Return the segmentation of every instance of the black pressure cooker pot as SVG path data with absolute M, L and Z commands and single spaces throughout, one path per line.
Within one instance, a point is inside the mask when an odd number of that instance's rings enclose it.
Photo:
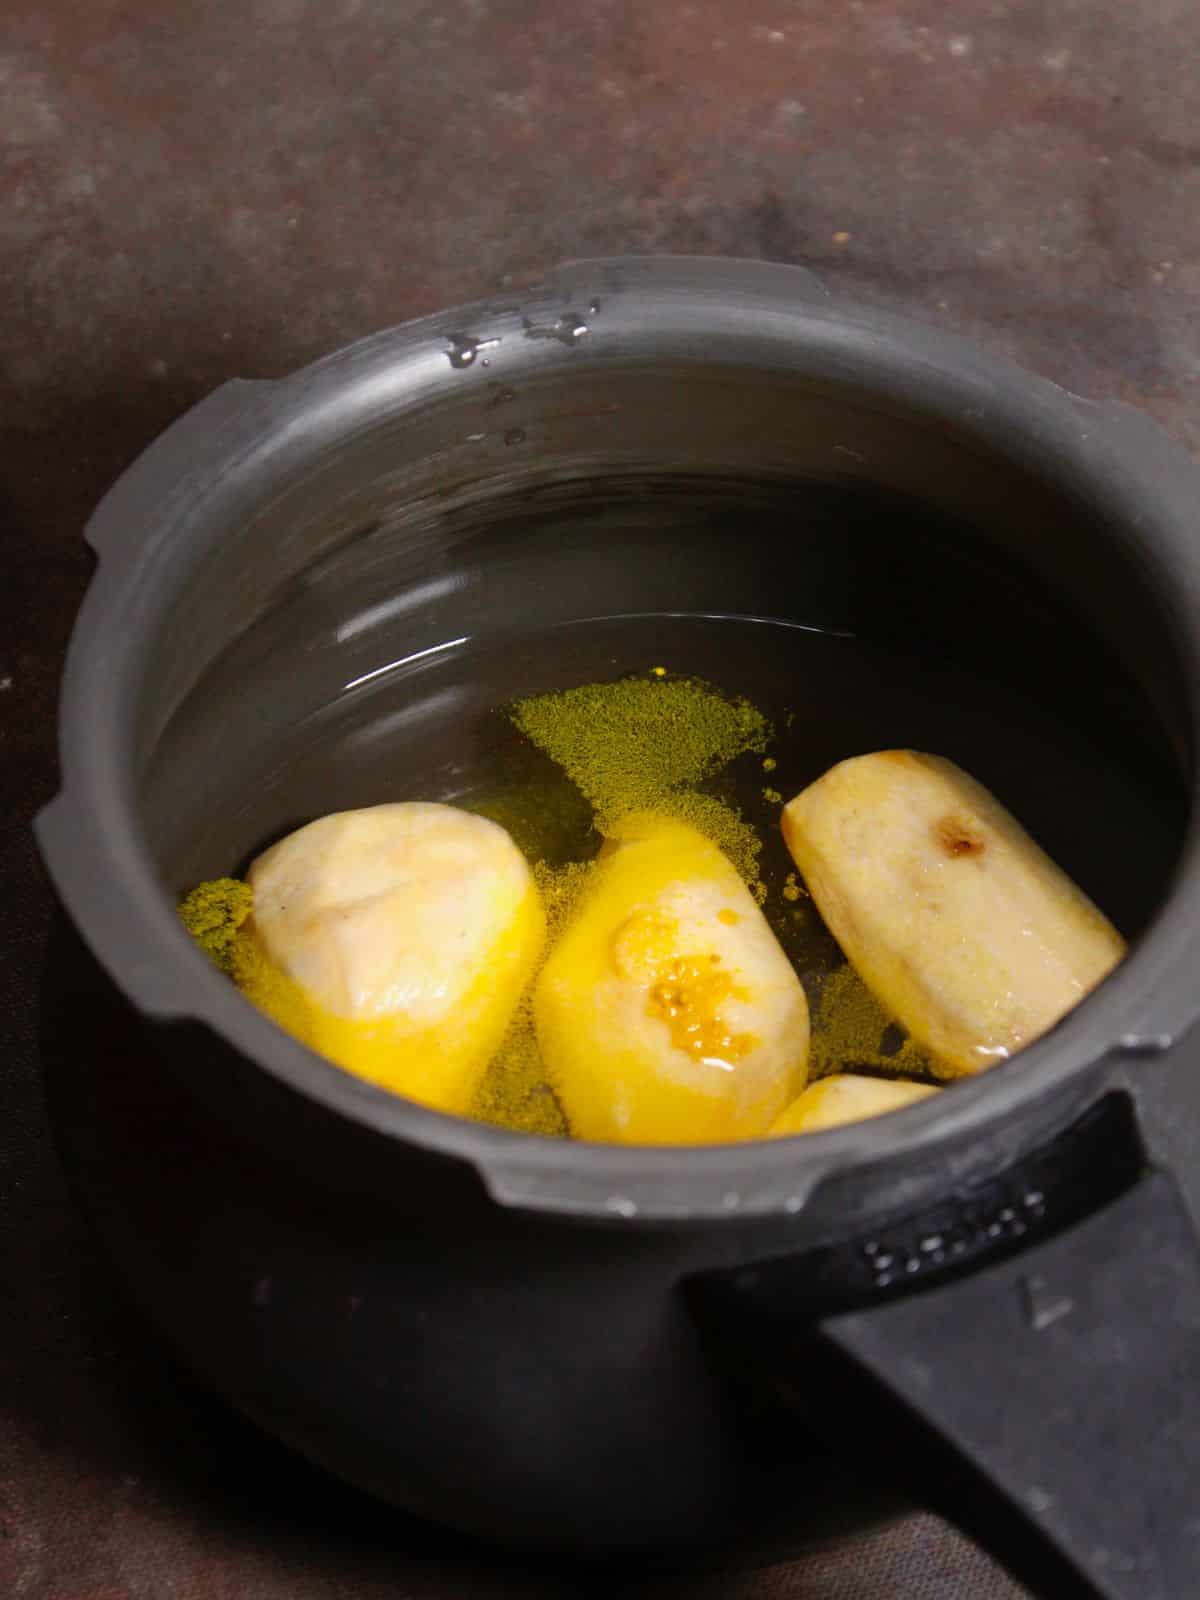
M 941 334 L 831 297 L 804 271 L 741 261 L 629 259 L 572 265 L 531 290 L 383 332 L 281 381 L 229 383 L 177 422 L 114 486 L 87 530 L 100 562 L 72 640 L 61 709 L 62 791 L 36 825 L 56 888 L 91 954 L 51 961 L 44 1007 L 51 1102 L 62 1146 L 133 1289 L 189 1366 L 264 1426 L 338 1474 L 429 1518 L 490 1538 L 604 1559 L 818 1537 L 917 1498 L 937 1505 L 1046 1595 L 1178 1600 L 1200 1593 L 1200 1264 L 1191 1219 L 1200 1200 L 1199 868 L 1191 807 L 1200 694 L 1200 482 L 1188 459 L 1138 413 L 1087 402 Z M 992 785 L 1132 938 L 1129 959 L 1078 1010 L 1013 1062 L 894 1115 L 810 1136 L 713 1148 L 622 1148 L 530 1137 L 432 1112 L 346 1075 L 276 1029 L 207 964 L 175 920 L 174 896 L 314 814 L 387 798 L 459 798 L 510 696 L 641 667 L 646 618 L 666 651 L 681 626 L 683 666 L 754 696 L 740 668 L 794 677 L 794 772 L 860 751 L 867 704 L 876 745 L 915 743 L 961 759 Z M 762 645 L 723 673 L 721 619 L 757 619 Z M 86 1004 L 96 1050 L 54 1047 Z M 840 643 L 809 672 L 809 631 Z

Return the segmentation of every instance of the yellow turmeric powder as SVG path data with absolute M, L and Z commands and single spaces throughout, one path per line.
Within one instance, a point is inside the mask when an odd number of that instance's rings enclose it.
M 177 909 L 184 926 L 217 967 L 234 981 L 237 987 L 280 1026 L 298 1038 L 305 1039 L 309 1032 L 310 1005 L 300 987 L 268 961 L 252 931 L 253 891 L 248 883 L 227 876 L 201 883 L 184 897 Z
M 765 716 L 745 698 L 727 696 L 695 678 L 632 677 L 535 696 L 516 702 L 511 713 L 515 725 L 566 773 L 593 808 L 598 829 L 604 834 L 630 812 L 650 810 L 690 825 L 717 844 L 761 901 L 758 866 L 762 845 L 755 831 L 734 806 L 696 788 L 745 753 L 763 753 L 773 732 Z
M 562 1137 L 570 1135 L 564 1111 L 547 1076 L 537 1042 L 532 1007 L 533 987 L 545 957 L 523 995 L 498 1052 L 492 1061 L 470 1111 L 476 1119 L 523 1132 Z M 556 869 L 536 861 L 533 870 L 545 912 L 547 933 L 545 954 L 551 949 L 568 920 L 590 874 L 591 863 L 572 862 Z
M 847 964 L 836 968 L 821 980 L 816 1000 L 810 1059 L 810 1080 L 865 1066 L 902 1077 L 921 1077 L 929 1073 L 929 1062 L 918 1047 L 880 1006 L 853 967 Z M 896 1048 L 889 1050 L 890 1038 L 895 1038 Z
M 253 894 L 248 884 L 230 877 L 223 877 L 200 884 L 179 903 L 178 913 L 189 933 L 220 969 L 232 976 L 236 959 L 235 949 L 239 932 L 252 910 Z

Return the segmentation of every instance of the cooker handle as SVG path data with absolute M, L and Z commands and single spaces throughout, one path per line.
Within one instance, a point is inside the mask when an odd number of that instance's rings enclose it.
M 815 1344 L 798 1349 L 796 1332 L 812 1325 L 812 1301 L 799 1281 L 776 1277 L 777 1262 L 725 1276 L 723 1297 L 754 1328 L 794 1320 L 789 1363 L 785 1340 L 767 1360 L 806 1428 L 836 1450 L 901 1469 L 903 1480 L 1046 1600 L 1182 1600 L 1200 1592 L 1200 1259 L 1195 1230 L 1174 1179 L 1164 1171 L 1149 1170 L 1094 1214 L 984 1269 L 943 1279 L 935 1286 L 820 1317 Z M 898 1263 L 868 1243 L 882 1276 Z M 913 1247 L 935 1253 L 944 1242 L 933 1234 Z
M 935 1289 L 826 1319 L 820 1330 L 824 1341 L 901 1412 L 931 1454 L 942 1510 L 997 1556 L 1037 1579 L 1045 1565 L 1039 1545 L 1063 1559 L 1083 1580 L 1078 1593 L 1110 1600 L 1185 1600 L 1200 1584 L 1200 1258 L 1193 1228 L 1173 1178 L 1155 1171 L 1093 1216 L 1020 1255 Z M 1058 1600 L 1070 1590 L 1048 1572 L 1044 1592 Z

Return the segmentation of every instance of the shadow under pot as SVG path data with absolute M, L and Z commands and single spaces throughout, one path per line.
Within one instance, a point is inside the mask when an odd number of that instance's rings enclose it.
M 62 700 L 63 789 L 37 827 L 62 902 L 92 955 L 63 937 L 45 987 L 47 1070 L 57 1134 L 131 1286 L 188 1366 L 259 1422 L 338 1474 L 427 1518 L 511 1544 L 614 1560 L 704 1547 L 750 1553 L 822 1540 L 915 1497 L 937 1505 L 1043 1595 L 1178 1600 L 1200 1565 L 1200 1278 L 1190 1216 L 1198 1200 L 1195 924 L 1200 897 L 1191 809 L 1200 634 L 1196 471 L 1142 416 L 1086 403 L 946 336 L 828 296 L 806 273 L 749 262 L 633 259 L 569 267 L 511 303 L 479 304 L 379 335 L 280 382 L 229 384 L 180 420 L 116 484 L 88 528 L 100 562 L 73 637 Z M 1017 1060 L 891 1116 L 798 1138 L 705 1148 L 646 1149 L 537 1138 L 436 1113 L 344 1074 L 275 1028 L 209 967 L 175 921 L 174 897 L 313 816 L 390 799 L 471 799 L 520 755 L 496 710 L 516 695 L 617 676 L 663 656 L 774 711 L 792 709 L 785 760 L 801 781 L 862 750 L 905 745 L 946 754 L 991 787 L 1132 941 L 1129 956 L 1097 992 Z M 81 993 L 92 996 L 87 1040 L 69 1024 Z

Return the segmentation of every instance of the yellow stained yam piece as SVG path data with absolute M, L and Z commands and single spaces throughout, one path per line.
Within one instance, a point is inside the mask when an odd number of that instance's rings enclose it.
M 945 759 L 901 750 L 867 755 L 842 762 L 794 798 L 783 811 L 782 826 L 788 847 L 823 918 L 879 1004 L 901 1023 L 946 1077 L 970 1074 L 1005 1060 L 1055 1024 L 1111 971 L 1124 954 L 1125 943 L 1112 925 L 983 786 Z
M 762 1134 L 804 1084 L 808 1051 L 808 1010 L 802 987 L 745 883 L 723 853 L 696 829 L 665 816 L 641 811 L 614 823 L 568 927 L 552 950 L 535 988 L 534 1013 L 540 1050 L 573 1131 L 581 1138 L 620 1143 L 683 1144 L 748 1139 Z
M 772 1125 L 769 1131 L 770 1136 L 779 1137 L 815 1131 L 867 1119 L 905 1106 L 938 1092 L 935 1086 L 902 1080 L 887 1080 L 853 1074 L 837 1074 L 822 1079 L 806 1088 Z
M 541 954 L 545 931 L 544 913 L 529 867 L 503 828 L 484 818 L 445 805 L 403 802 L 328 816 L 297 831 L 259 857 L 249 871 L 254 910 L 244 928 L 234 976 L 247 994 L 304 1042 L 355 1074 L 442 1110 L 466 1112 Z

